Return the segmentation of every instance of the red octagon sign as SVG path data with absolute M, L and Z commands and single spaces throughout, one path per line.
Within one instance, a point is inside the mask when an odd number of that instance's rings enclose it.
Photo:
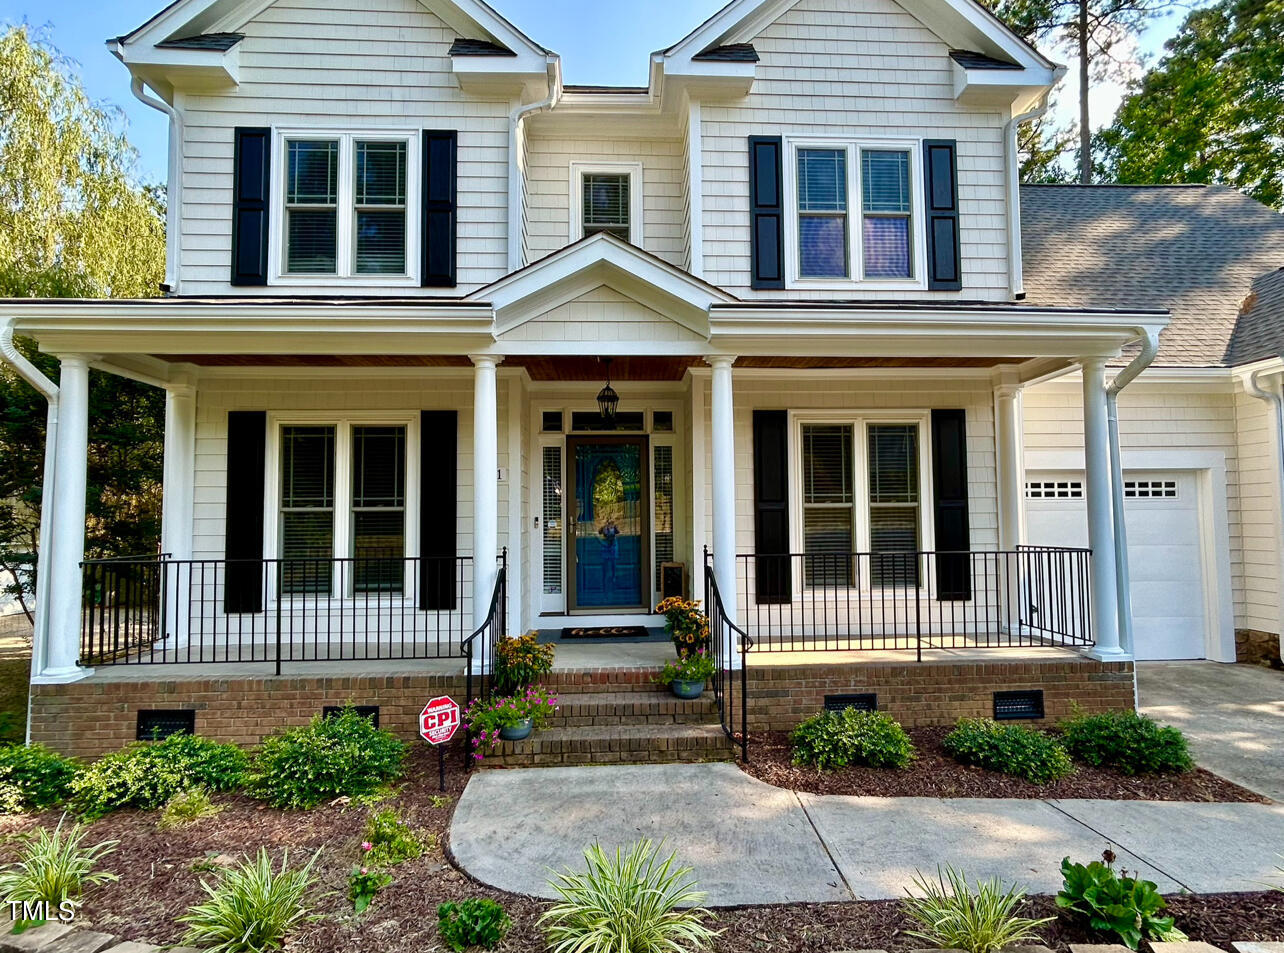
M 433 698 L 425 707 L 420 716 L 420 735 L 432 745 L 441 745 L 451 740 L 461 723 L 460 706 L 450 698 L 445 696 Z

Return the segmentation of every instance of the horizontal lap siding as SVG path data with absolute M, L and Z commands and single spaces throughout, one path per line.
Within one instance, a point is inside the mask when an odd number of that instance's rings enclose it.
M 773 297 L 749 291 L 749 212 L 747 135 L 825 135 L 957 139 L 964 297 L 1005 300 L 1008 292 L 1002 132 L 1004 117 L 997 112 L 970 112 L 954 104 L 948 47 L 891 0 L 876 0 L 857 6 L 843 0 L 803 0 L 752 40 L 761 59 L 752 96 L 731 104 L 704 104 L 702 110 L 705 279 L 745 297 Z M 836 292 L 793 289 L 775 296 L 832 298 Z M 887 292 L 873 289 L 841 293 L 865 297 L 886 297 Z M 939 292 L 897 292 L 896 297 L 940 297 Z
M 1235 396 L 1235 413 L 1240 454 L 1239 485 L 1240 519 L 1239 534 L 1242 568 L 1242 618 L 1237 610 L 1237 627 L 1279 634 L 1281 626 L 1280 605 L 1280 554 L 1281 512 L 1279 498 L 1279 469 L 1272 427 L 1273 410 L 1268 403 L 1238 390 Z
M 643 249 L 680 267 L 684 264 L 683 179 L 683 144 L 677 139 L 568 139 L 538 138 L 533 136 L 528 140 L 527 175 L 528 260 L 536 260 L 565 246 L 570 241 L 570 163 L 641 163 L 643 180 Z
M 236 89 L 209 95 L 183 95 L 178 100 L 184 116 L 181 278 L 185 294 L 228 293 L 231 238 L 233 127 L 273 125 L 336 127 L 353 130 L 387 128 L 446 128 L 459 130 L 459 287 L 464 292 L 493 281 L 507 272 L 507 103 L 469 100 L 453 82 L 448 48 L 458 35 L 415 0 L 376 0 L 358 5 L 319 8 L 308 0 L 278 0 L 242 28 L 246 38 L 240 43 L 240 85 Z M 320 290 L 291 285 L 292 294 Z M 390 293 L 406 294 L 405 287 L 385 289 Z M 273 155 L 274 173 L 283 157 Z

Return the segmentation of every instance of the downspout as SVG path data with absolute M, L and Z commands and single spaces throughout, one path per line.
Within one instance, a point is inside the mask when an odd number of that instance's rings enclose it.
M 181 151 L 183 139 L 183 123 L 180 111 L 161 99 L 148 93 L 141 78 L 134 75 L 131 82 L 131 92 L 140 102 L 165 114 L 169 120 L 168 158 L 166 193 L 166 258 L 165 291 L 174 294 L 179 293 L 178 267 L 180 244 L 179 210 L 182 199 L 182 184 Z
M 1274 408 L 1274 425 L 1276 440 L 1277 483 L 1281 505 L 1284 505 L 1284 398 L 1278 393 L 1264 389 L 1259 383 L 1260 370 L 1255 370 L 1243 383 L 1246 393 L 1253 397 L 1269 402 Z M 1284 580 L 1284 552 L 1281 552 L 1279 563 L 1280 578 Z M 1281 634 L 1281 647 L 1284 647 L 1284 634 Z
M 1159 342 L 1159 331 L 1154 329 L 1138 329 L 1145 335 L 1140 352 L 1124 369 L 1117 374 L 1106 388 L 1109 454 L 1112 494 L 1111 502 L 1114 536 L 1117 598 L 1117 612 L 1121 646 L 1132 657 L 1134 650 L 1127 544 L 1117 403 L 1117 395 L 1152 363 L 1157 353 Z M 1134 707 L 1136 704 L 1136 681 L 1134 668 Z
M 515 107 L 509 116 L 508 251 L 508 269 L 510 273 L 522 268 L 522 209 L 523 175 L 518 159 L 519 133 L 525 116 L 554 108 L 561 97 L 563 91 L 559 63 L 554 59 L 548 63 L 547 71 L 549 86 L 549 95 L 540 101 Z
M 1010 296 L 1016 301 L 1024 298 L 1023 270 L 1021 238 L 1019 182 L 1019 162 L 1017 152 L 1017 134 L 1020 125 L 1043 116 L 1049 107 L 1046 94 L 1039 107 L 1013 117 L 1006 122 L 1003 130 L 1007 179 L 1007 207 L 1009 286 Z
M 51 534 L 54 497 L 52 490 L 56 472 L 56 454 L 59 414 L 59 388 L 26 358 L 13 344 L 15 319 L 9 318 L 0 323 L 0 359 L 13 368 L 20 377 L 47 399 L 46 445 L 43 474 L 41 515 L 38 536 L 38 559 L 47 565 L 51 551 L 49 547 Z M 40 673 L 44 666 L 45 648 L 47 644 L 50 574 L 37 564 L 35 620 L 32 642 L 32 673 Z M 31 696 L 29 692 L 25 742 L 31 742 Z

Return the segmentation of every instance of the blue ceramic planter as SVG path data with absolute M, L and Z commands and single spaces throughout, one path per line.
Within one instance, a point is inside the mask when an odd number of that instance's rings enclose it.
M 500 728 L 499 734 L 501 739 L 507 741 L 519 741 L 527 738 L 533 733 L 533 721 L 530 717 L 513 726 L 505 726 Z
M 682 699 L 696 699 L 700 697 L 705 687 L 705 682 L 703 679 L 699 680 L 693 680 L 675 679 L 669 684 L 675 696 Z

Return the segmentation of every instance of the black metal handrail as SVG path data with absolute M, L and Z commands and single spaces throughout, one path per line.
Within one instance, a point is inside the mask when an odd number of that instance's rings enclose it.
M 470 708 L 475 700 L 487 701 L 490 697 L 493 681 L 491 669 L 493 663 L 495 642 L 506 631 L 507 593 L 506 573 L 507 563 L 507 547 L 501 550 L 495 585 L 485 621 L 470 634 L 461 644 L 461 653 L 465 660 L 465 712 Z M 470 767 L 472 763 L 472 732 L 466 730 L 464 752 L 465 766 Z M 474 696 L 474 670 L 475 666 L 479 692 Z
M 913 650 L 919 662 L 925 649 L 1051 646 L 1077 647 L 1092 644 L 1089 596 L 1089 549 L 1024 545 L 1011 551 L 913 551 L 842 553 L 743 554 L 736 556 L 740 622 L 756 641 L 756 651 L 820 651 Z
M 747 762 L 747 698 L 748 694 L 747 653 L 755 644 L 753 639 L 728 616 L 711 562 L 709 551 L 705 546 L 705 604 L 710 633 L 710 650 L 714 664 L 712 683 L 721 726 L 729 739 L 740 746 L 742 761 Z M 737 705 L 735 673 L 730 664 L 738 647 L 739 656 L 739 696 Z M 736 723 L 737 713 L 739 717 L 738 731 Z

